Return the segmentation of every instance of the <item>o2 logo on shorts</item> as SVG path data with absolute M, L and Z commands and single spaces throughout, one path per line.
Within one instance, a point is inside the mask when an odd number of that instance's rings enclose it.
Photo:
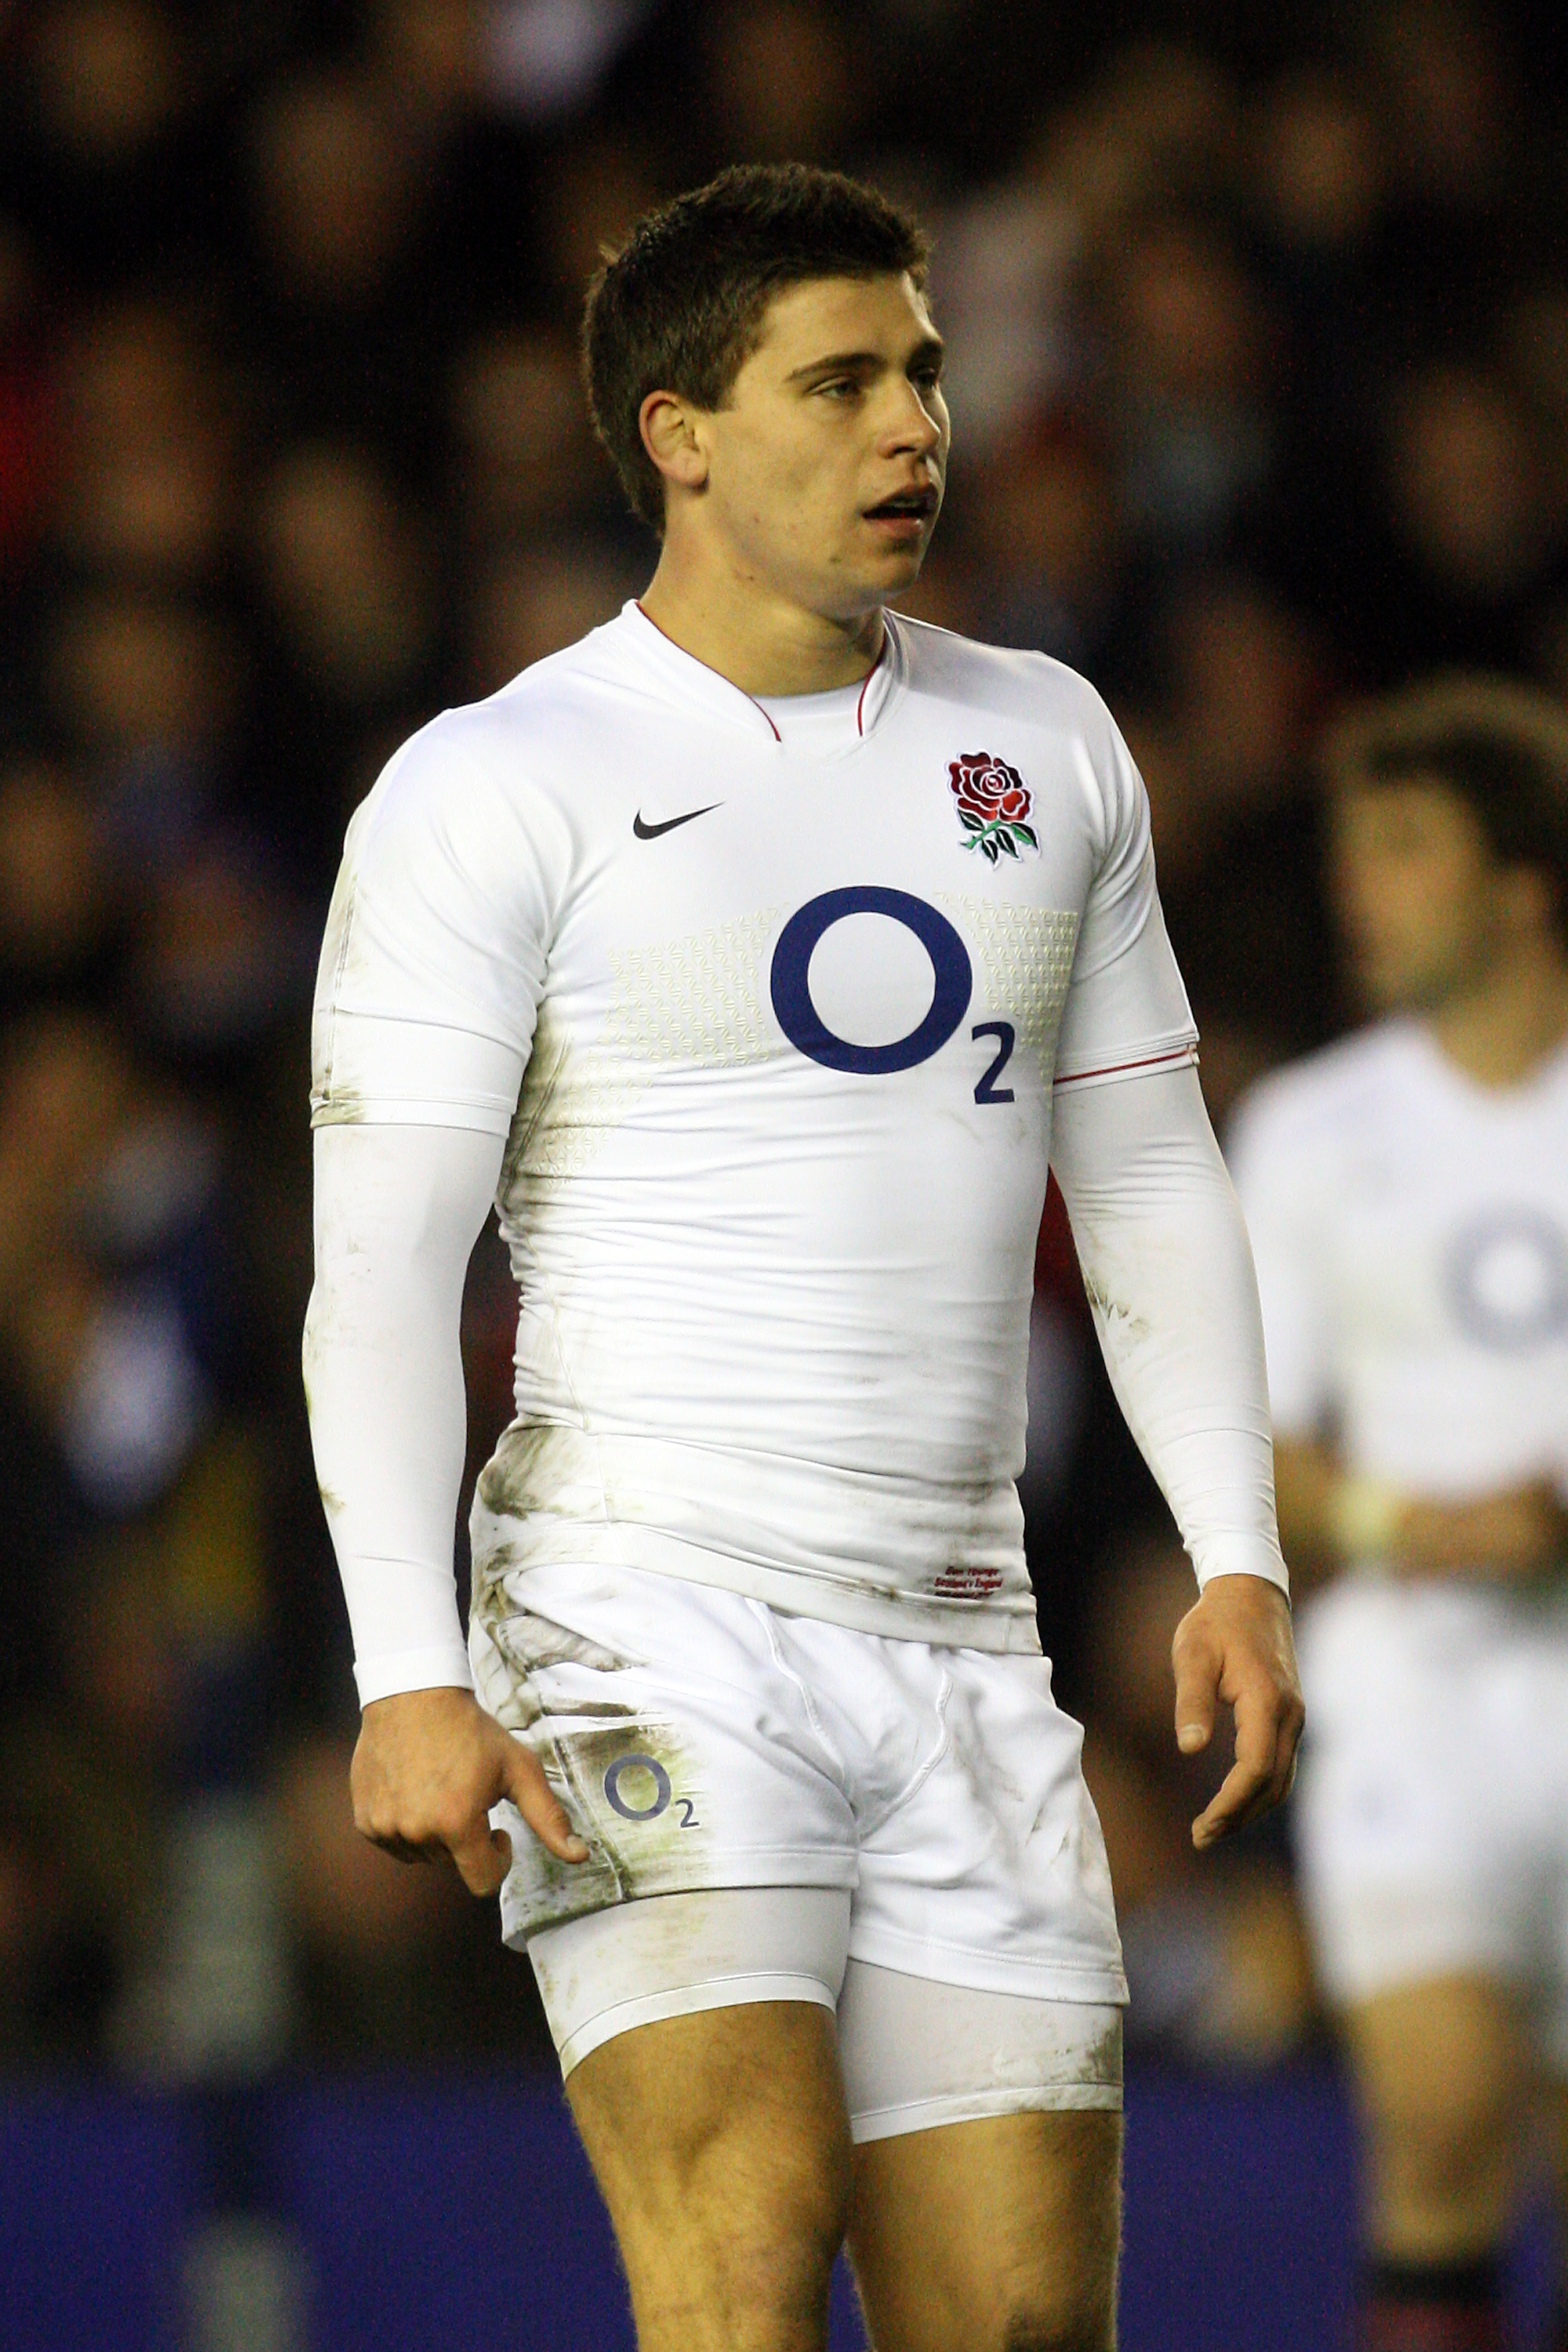
M 968 950 L 955 928 L 938 909 L 911 894 L 881 886 L 852 886 L 827 892 L 807 902 L 786 922 L 772 960 L 770 991 L 773 1011 L 786 1037 L 805 1056 L 830 1070 L 877 1076 L 909 1070 L 930 1059 L 953 1036 L 969 1008 L 974 985 Z M 908 1034 L 881 1045 L 865 1045 L 843 1038 L 827 1027 L 812 999 L 808 972 L 813 954 L 828 930 L 847 918 L 866 912 L 883 916 L 913 933 L 931 961 L 934 984 L 931 1006 Z M 995 1085 L 1016 1044 L 1014 1024 L 1004 1021 L 980 1023 L 971 1032 L 971 1038 L 995 1037 L 998 1049 L 973 1092 L 977 1104 L 1012 1102 L 1014 1090 Z
M 673 1802 L 681 1809 L 680 1829 L 699 1827 L 692 1799 L 675 1797 L 668 1773 L 657 1759 L 643 1753 L 629 1753 L 619 1758 L 604 1772 L 603 1786 L 607 1803 L 622 1818 L 634 1823 L 649 1823 L 662 1816 Z M 622 1777 L 633 1775 L 630 1791 L 622 1790 Z M 648 1795 L 647 1782 L 651 1782 L 651 1801 L 638 1801 Z
M 1519 1354 L 1568 1335 L 1568 1238 L 1554 1220 L 1539 1209 L 1522 1204 L 1485 1213 L 1462 1231 L 1449 1249 L 1446 1283 L 1456 1317 L 1468 1337 L 1490 1349 Z

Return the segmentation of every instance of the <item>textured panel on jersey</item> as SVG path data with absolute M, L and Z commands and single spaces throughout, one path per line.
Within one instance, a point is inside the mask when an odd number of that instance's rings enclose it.
M 986 1003 L 1007 1006 L 1020 1048 L 1037 1056 L 1047 1076 L 1071 978 L 1079 919 L 1075 911 L 1027 907 L 1012 907 L 942 892 L 939 901 L 956 914 L 981 949 L 984 987 Z
M 768 908 L 735 921 L 614 957 L 616 995 L 605 1034 L 605 1051 L 632 1062 L 686 1062 L 710 1066 L 733 1066 L 762 1060 L 778 1050 L 778 1032 L 762 986 L 768 945 L 783 921 L 783 913 Z
M 542 1009 L 508 1141 L 499 1195 L 504 1213 L 512 1202 L 525 1200 L 527 1185 L 557 1181 L 584 1171 L 627 1114 L 641 1090 L 640 1081 L 627 1076 L 599 1049 L 583 1049 L 553 1018 L 548 1002 Z

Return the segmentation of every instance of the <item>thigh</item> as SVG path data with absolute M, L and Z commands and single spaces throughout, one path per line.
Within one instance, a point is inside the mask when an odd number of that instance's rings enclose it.
M 829 2011 L 810 2001 L 775 2001 L 673 2016 L 617 2035 L 592 2051 L 570 2076 L 566 2095 L 611 2216 L 629 2284 L 640 2352 L 824 2352 L 830 2273 L 849 2210 L 849 2140 Z
M 856 2147 L 849 2245 L 877 2352 L 1001 2352 L 1035 2344 L 1069 2352 L 1113 2352 L 1121 2200 L 1121 2117 L 1105 2111 L 1016 2113 L 874 2140 Z

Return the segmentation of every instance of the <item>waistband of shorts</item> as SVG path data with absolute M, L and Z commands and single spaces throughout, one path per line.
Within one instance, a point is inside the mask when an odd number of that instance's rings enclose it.
M 756 1601 L 782 1614 L 816 1620 L 875 1636 L 999 1654 L 1042 1655 L 1032 1589 L 1005 1590 L 984 1601 L 949 1600 L 896 1590 L 887 1591 L 808 1570 L 766 1566 L 704 1548 L 656 1529 L 623 1525 L 574 1527 L 572 1553 L 531 1559 L 525 1523 L 497 1517 L 496 1528 L 519 1531 L 509 1574 L 527 1573 L 532 1567 L 582 1566 L 650 1572 Z

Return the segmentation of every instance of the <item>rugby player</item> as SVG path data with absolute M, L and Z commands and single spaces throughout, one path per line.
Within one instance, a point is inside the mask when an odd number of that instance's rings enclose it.
M 805 2352 L 824 2343 L 830 2265 L 846 2235 L 881 2352 L 1100 2351 L 1114 2341 L 1123 1981 L 1102 1840 L 1037 1634 L 1018 1507 L 1032 1259 L 1049 1160 L 1065 1191 L 1113 1380 L 1180 1524 L 1202 1588 L 1176 1643 L 1178 1738 L 1196 1748 L 1230 1707 L 1237 1759 L 1194 1834 L 1207 1844 L 1284 1793 L 1301 1718 L 1274 1511 L 1261 1330 L 1245 1231 L 1200 1099 L 1192 1019 L 1159 916 L 1142 786 L 1098 696 L 1054 661 L 976 646 L 886 610 L 917 577 L 942 500 L 950 438 L 920 229 L 867 188 L 796 166 L 740 169 L 645 220 L 592 290 L 584 346 L 596 426 L 661 553 L 641 602 L 478 707 L 444 713 L 402 748 L 353 822 L 323 954 L 314 1037 L 318 1265 L 305 1347 L 318 1465 L 353 1618 L 363 1722 L 352 1777 L 360 1829 L 405 1858 L 447 1851 L 534 1964 L 578 2126 L 614 2220 L 643 2352 Z M 468 1641 L 453 1605 L 452 1532 L 466 1434 L 458 1334 L 465 1261 L 494 1202 L 521 1288 L 515 1419 L 478 1484 Z
M 1489 2352 L 1503 2342 L 1500 2265 L 1543 2108 L 1560 2181 L 1568 2176 L 1568 719 L 1542 695 L 1496 680 L 1450 677 L 1350 716 L 1330 743 L 1331 877 L 1352 973 L 1375 1021 L 1343 1042 L 1264 1083 L 1240 1114 L 1230 1152 L 1258 1255 L 1277 1438 L 1281 1523 L 1294 1559 L 1333 1579 L 1305 1613 L 1301 1663 L 1312 1727 L 1298 1808 L 1305 1885 L 1321 1978 L 1342 2014 L 1366 2140 L 1363 2352 Z M 1552 2343 L 1568 2352 L 1568 2303 Z

